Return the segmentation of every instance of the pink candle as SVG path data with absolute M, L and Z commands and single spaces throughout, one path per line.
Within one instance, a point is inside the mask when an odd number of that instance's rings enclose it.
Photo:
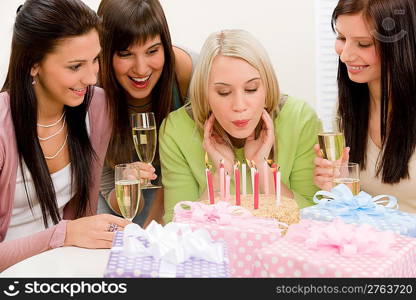
M 206 175 L 207 184 L 208 194 L 210 204 L 214 204 L 214 192 L 213 187 L 212 174 L 209 168 L 207 168 L 205 169 Z
M 259 205 L 259 173 L 257 169 L 255 169 L 254 176 L 254 209 L 258 209 Z
M 223 161 L 221 158 L 220 163 L 220 197 L 221 201 L 224 201 L 225 199 L 225 171 Z
M 281 203 L 281 175 L 280 170 L 278 170 L 276 176 L 275 190 L 276 192 L 276 206 L 279 206 Z
M 263 180 L 264 190 L 264 194 L 267 195 L 269 194 L 269 168 L 267 160 L 267 158 L 264 158 L 263 169 Z
M 239 162 L 237 162 L 234 166 L 234 178 L 235 186 L 236 200 L 236 204 L 237 206 L 241 205 L 240 198 L 240 177 Z

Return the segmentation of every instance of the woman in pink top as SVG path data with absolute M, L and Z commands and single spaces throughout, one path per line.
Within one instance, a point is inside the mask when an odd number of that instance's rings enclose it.
M 0 271 L 26 258 L 52 248 L 69 245 L 90 248 L 110 248 L 115 228 L 122 228 L 128 223 L 124 219 L 109 215 L 93 216 L 96 211 L 101 170 L 111 132 L 104 93 L 101 89 L 95 88 L 98 69 L 98 56 L 101 50 L 97 30 L 100 21 L 94 12 L 79 0 L 28 0 L 19 9 L 15 20 L 10 61 L 7 77 L 0 98 Z

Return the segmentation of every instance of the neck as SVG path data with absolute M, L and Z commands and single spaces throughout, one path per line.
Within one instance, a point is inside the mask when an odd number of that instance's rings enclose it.
M 370 107 L 372 111 L 380 111 L 381 99 L 381 85 L 380 80 L 377 80 L 373 81 L 368 83 L 368 84 L 370 100 Z
M 233 137 L 229 135 L 230 140 L 233 146 L 233 147 L 237 148 L 241 148 L 244 147 L 246 139 L 238 139 Z
M 61 117 L 64 110 L 64 106 L 63 104 L 53 100 L 38 92 L 37 91 L 36 86 L 35 88 L 35 93 L 37 100 L 37 117 L 38 123 L 45 124 L 52 123 L 57 120 Z

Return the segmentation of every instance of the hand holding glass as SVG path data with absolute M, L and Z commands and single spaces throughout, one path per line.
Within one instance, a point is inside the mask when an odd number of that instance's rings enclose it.
M 357 195 L 360 191 L 359 165 L 358 163 L 343 163 L 341 164 L 335 164 L 332 170 L 333 172 L 333 178 L 332 182 L 334 187 L 339 184 L 345 184 L 351 191 L 353 195 Z
M 140 200 L 141 195 L 140 186 L 140 170 L 138 166 L 133 164 L 120 164 L 115 166 L 115 185 L 117 202 L 119 206 L 120 211 L 124 218 L 130 221 L 134 218 L 139 211 L 143 208 L 143 204 Z
M 145 163 L 151 164 L 154 158 L 156 152 L 157 142 L 157 134 L 155 118 L 153 112 L 148 112 L 144 113 L 136 113 L 131 116 L 131 124 L 132 130 L 133 140 L 135 147 L 139 160 Z M 150 183 L 148 179 L 143 179 L 142 189 L 156 188 L 160 188 L 162 186 L 156 186 Z
M 345 145 L 345 141 L 341 126 L 340 117 L 329 117 L 327 118 L 320 118 L 318 121 L 318 139 L 323 158 L 332 161 L 336 161 L 342 157 L 343 152 Z

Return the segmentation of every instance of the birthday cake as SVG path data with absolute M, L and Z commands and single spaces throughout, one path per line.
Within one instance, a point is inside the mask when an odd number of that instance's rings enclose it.
M 281 198 L 281 201 L 279 206 L 276 205 L 276 200 L 275 195 L 269 195 L 259 194 L 259 205 L 258 209 L 254 209 L 253 202 L 253 195 L 240 195 L 241 206 L 247 209 L 255 216 L 267 218 L 274 218 L 281 222 L 285 223 L 289 225 L 291 224 L 298 223 L 300 219 L 300 210 L 295 200 L 290 198 L 284 197 Z M 230 203 L 235 205 L 235 195 L 230 195 Z M 209 200 L 202 200 L 201 203 L 209 204 Z M 215 204 L 221 199 L 218 197 L 215 198 Z

